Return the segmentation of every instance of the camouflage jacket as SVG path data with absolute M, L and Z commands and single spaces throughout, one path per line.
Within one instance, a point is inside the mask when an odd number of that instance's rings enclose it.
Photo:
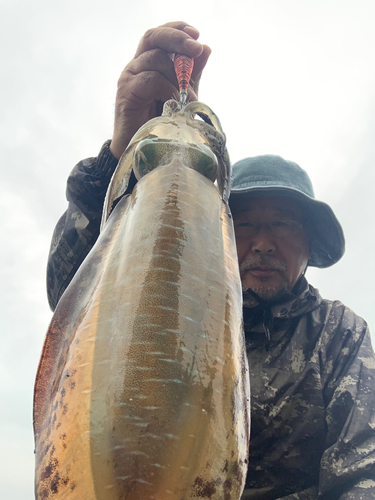
M 366 500 L 375 498 L 375 359 L 366 322 L 341 303 L 323 300 L 317 291 L 303 278 L 284 303 L 269 307 L 262 304 L 249 292 L 244 294 L 244 321 L 246 341 L 251 377 L 251 395 L 252 417 L 248 475 L 243 500 L 275 500 L 351 499 Z M 73 170 L 68 180 L 67 192 L 68 210 L 58 222 L 52 241 L 48 265 L 48 296 L 52 310 L 81 263 L 97 239 L 105 191 L 118 161 L 109 152 L 109 141 L 104 145 L 97 158 L 84 159 Z M 130 189 L 135 184 L 132 178 Z

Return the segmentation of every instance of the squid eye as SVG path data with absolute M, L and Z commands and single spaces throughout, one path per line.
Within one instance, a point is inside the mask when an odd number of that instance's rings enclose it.
M 186 151 L 189 157 L 189 164 L 190 168 L 194 169 L 209 179 L 213 182 L 215 182 L 217 178 L 218 172 L 218 161 L 216 156 L 211 149 L 206 146 L 202 144 L 197 147 L 189 147 Z
M 158 141 L 154 139 L 149 139 L 141 140 L 135 149 L 133 161 L 133 168 L 135 175 L 138 180 L 158 166 L 163 164 L 170 148 L 170 143 L 166 141 L 164 142 Z

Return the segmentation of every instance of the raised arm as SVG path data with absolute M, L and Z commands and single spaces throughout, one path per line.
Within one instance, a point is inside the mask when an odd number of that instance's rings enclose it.
M 81 161 L 75 166 L 68 179 L 67 190 L 68 209 L 60 219 L 55 229 L 51 245 L 47 270 L 47 290 L 50 307 L 54 310 L 61 296 L 98 237 L 102 210 L 105 195 L 110 179 L 119 159 L 135 132 L 150 119 L 160 115 L 165 101 L 178 95 L 178 85 L 170 53 L 181 53 L 194 58 L 194 68 L 188 95 L 189 101 L 197 100 L 199 81 L 211 51 L 209 47 L 198 42 L 199 32 L 194 28 L 183 22 L 171 22 L 156 28 L 148 30 L 141 39 L 134 57 L 124 69 L 119 79 L 116 98 L 114 131 L 112 140 L 105 143 L 98 156 Z M 134 185 L 131 179 L 130 188 Z

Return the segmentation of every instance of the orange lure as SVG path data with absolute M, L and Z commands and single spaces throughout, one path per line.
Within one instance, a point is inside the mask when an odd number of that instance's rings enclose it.
M 194 64 L 194 59 L 182 54 L 176 54 L 174 58 L 174 65 L 177 78 L 179 86 L 180 94 L 180 101 L 182 104 L 186 104 L 187 94 L 188 89 L 191 76 Z

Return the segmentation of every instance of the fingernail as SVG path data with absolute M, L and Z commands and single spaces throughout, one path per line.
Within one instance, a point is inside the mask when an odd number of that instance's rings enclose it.
M 189 25 L 187 25 L 186 27 L 185 25 L 184 31 L 194 38 L 198 38 L 200 34 L 199 31 L 195 28 Z
M 187 49 L 192 50 L 196 50 L 199 48 L 201 48 L 201 44 L 198 42 L 197 42 L 191 38 L 189 38 L 184 41 L 184 45 L 185 45 Z

